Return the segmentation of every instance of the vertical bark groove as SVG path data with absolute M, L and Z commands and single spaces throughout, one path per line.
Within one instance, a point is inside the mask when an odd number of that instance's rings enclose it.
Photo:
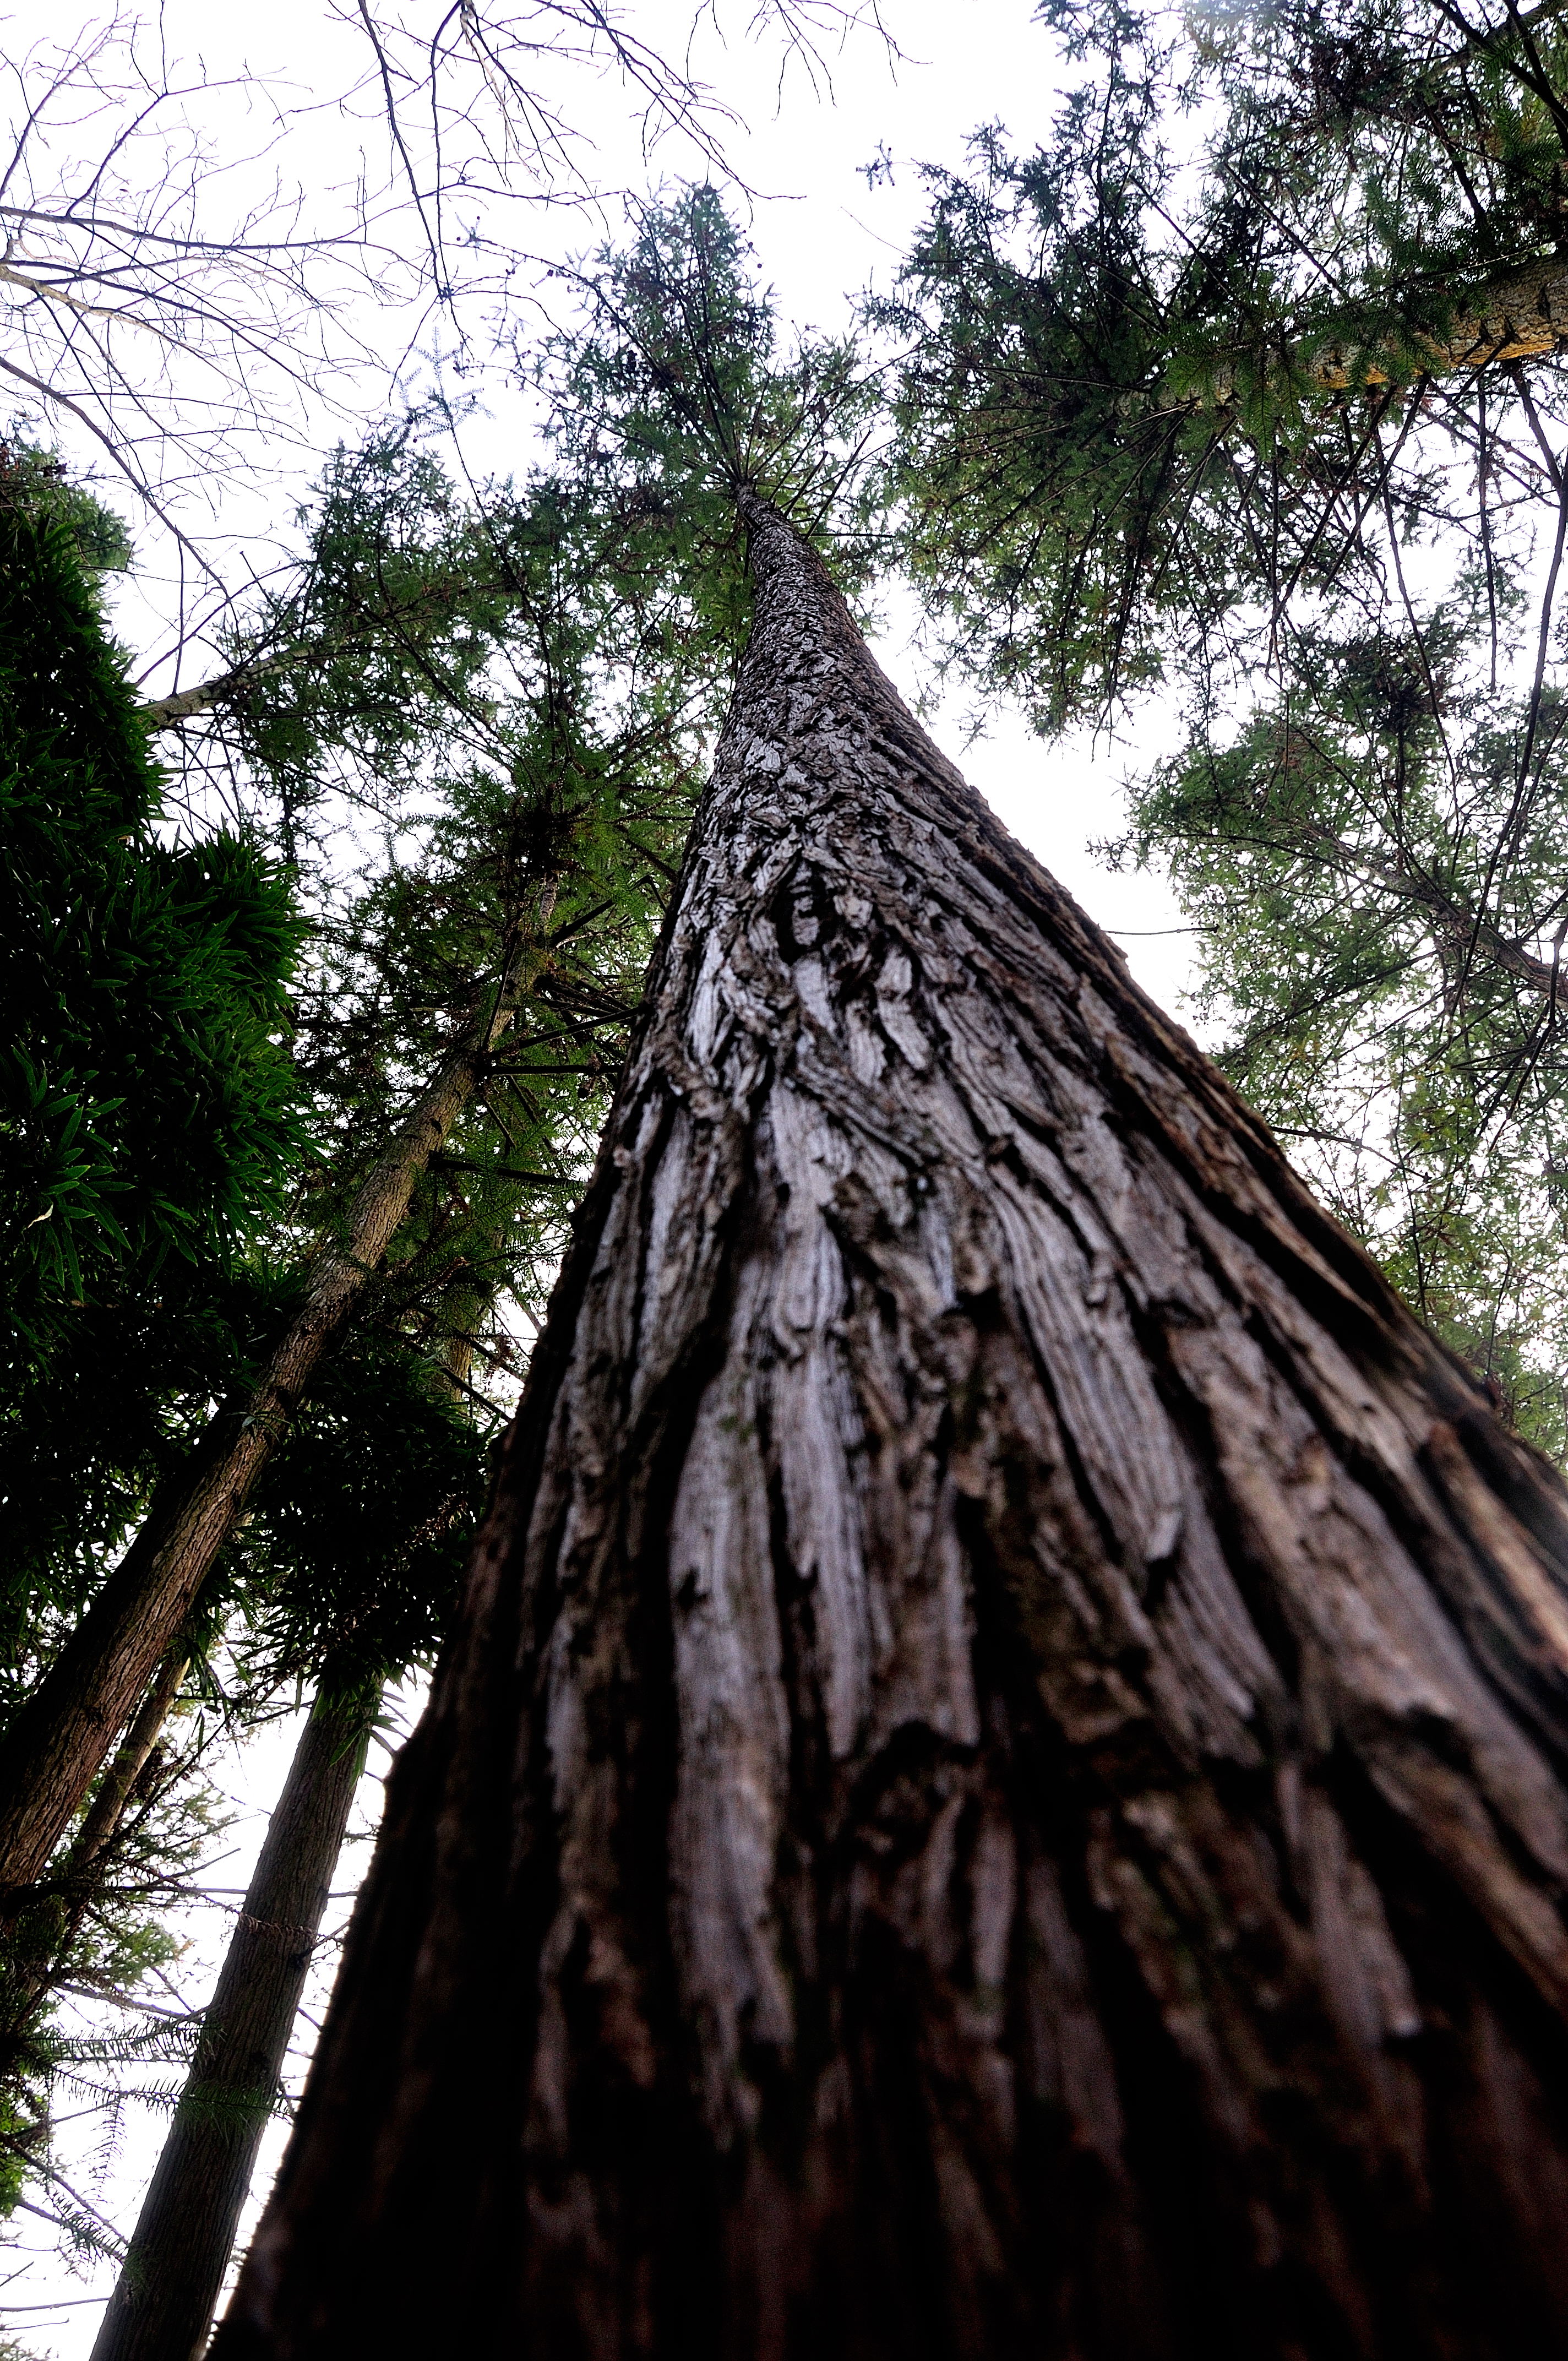
M 751 638 L 632 1054 L 473 1571 L 463 1628 L 402 1767 L 296 2139 L 218 2348 L 226 2361 L 447 2346 L 565 2361 L 1508 2361 L 1568 2336 L 1568 1503 L 1556 1476 L 1515 1440 L 1290 1172 L 1269 1137 L 922 734 L 871 659 L 816 559 L 773 512 L 747 499 L 757 603 Z

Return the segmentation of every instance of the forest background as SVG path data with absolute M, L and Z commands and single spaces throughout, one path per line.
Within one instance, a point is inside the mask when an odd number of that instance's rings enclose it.
M 673 125 L 647 153 L 648 115 L 621 72 L 560 62 L 560 119 L 589 145 L 559 165 L 558 196 L 585 176 L 604 192 L 596 207 L 513 202 L 497 242 L 521 255 L 498 271 L 495 254 L 466 232 L 488 219 L 478 193 L 453 239 L 478 281 L 449 307 L 414 300 L 380 309 L 345 282 L 339 312 L 322 332 L 360 342 L 350 365 L 296 390 L 293 440 L 236 433 L 221 471 L 182 462 L 158 489 L 162 522 L 108 473 L 82 420 L 50 420 L 49 439 L 131 528 L 137 564 L 109 585 L 114 624 L 126 645 L 150 659 L 142 683 L 149 697 L 176 693 L 221 658 L 221 636 L 208 632 L 205 664 L 200 619 L 215 586 L 267 577 L 332 445 L 437 393 L 453 407 L 457 433 L 431 445 L 478 478 L 521 473 L 537 455 L 537 408 L 500 364 L 489 370 L 475 355 L 495 351 L 499 324 L 522 343 L 548 332 L 553 309 L 570 304 L 571 280 L 541 279 L 537 258 L 561 262 L 622 231 L 628 193 L 709 175 L 727 187 L 785 324 L 839 329 L 869 291 L 889 295 L 929 200 L 918 164 L 960 166 L 974 129 L 1001 116 L 1021 144 L 1039 135 L 1061 94 L 1094 70 L 1069 60 L 1025 6 L 980 5 L 952 13 L 901 6 L 883 18 L 895 58 L 871 22 L 845 28 L 822 11 L 811 49 L 794 49 L 763 21 L 703 22 L 688 52 L 689 18 L 675 7 L 639 6 L 629 20 L 653 54 L 684 61 L 731 113 Z M 967 766 L 1003 818 L 1124 944 L 1137 976 L 1168 1005 L 1182 1005 L 1195 918 L 1158 875 L 1092 851 L 1128 833 L 1117 782 L 1128 767 L 1142 774 L 1180 741 L 1179 718 L 1156 697 L 1099 738 L 1080 728 L 1043 745 L 1019 706 L 991 691 Z M 345 118 L 333 101 L 358 70 L 333 49 L 359 39 L 351 14 L 325 21 L 305 8 L 268 27 L 280 53 L 310 64 L 267 84 L 302 112 L 272 163 L 319 192 L 351 181 L 367 118 Z M 26 2342 L 65 2356 L 86 2348 L 111 2265 L 79 2245 L 67 2280 L 38 2282 L 59 2266 L 59 2243 L 38 2224 L 36 2259 L 8 2288 Z M 114 2142 L 88 2111 L 79 2154 L 95 2209 L 123 2228 L 133 2212 L 165 2118 L 130 2106 Z M 181 1986 L 196 2000 L 227 1924 L 223 1901 L 243 1884 L 247 1851 L 237 1822 L 204 1874 L 218 1906 L 181 1922 Z M 223 1779 L 254 1815 L 277 1790 L 293 1732 L 286 1713 L 248 1734 Z M 876 588 L 884 660 L 896 677 L 921 675 L 918 601 L 893 578 Z M 938 734 L 956 747 L 969 735 L 974 688 L 950 694 L 927 673 Z M 243 64 L 219 55 L 204 21 L 199 30 L 205 75 L 218 82 Z M 350 867 L 375 849 L 347 828 L 327 858 Z M 1182 1008 L 1221 1043 L 1232 1012 Z M 1199 873 L 1183 880 L 1194 907 L 1216 882 Z M 392 246 L 429 227 L 400 212 Z M 163 37 L 171 53 L 183 47 L 179 16 L 168 15 Z M 33 31 L 25 14 L 7 27 L 14 46 L 25 49 Z M 181 644 L 178 674 L 157 656 L 174 638 Z M 503 1403 L 511 1389 L 504 1368 L 486 1382 Z
M 842 331 L 868 290 L 888 292 L 926 205 L 921 163 L 960 167 L 973 130 L 998 116 L 998 93 L 1021 91 L 1034 113 L 1077 78 L 1025 0 L 968 0 L 962 12 L 911 0 L 883 15 L 895 55 L 872 24 L 818 24 L 814 55 L 788 56 L 779 40 L 751 37 L 749 11 L 696 24 L 681 0 L 641 0 L 630 17 L 652 51 L 688 67 L 725 110 L 714 119 L 736 204 L 784 323 Z M 418 309 L 386 316 L 362 293 L 350 301 L 340 351 L 364 340 L 347 415 L 303 386 L 293 447 L 253 435 L 218 489 L 197 482 L 175 511 L 229 583 L 298 546 L 289 529 L 334 443 L 439 390 L 464 408 L 458 444 L 474 476 L 520 474 L 541 455 L 534 405 L 502 372 L 476 387 L 448 321 Z M 1122 818 L 1117 785 L 1129 761 L 1158 754 L 1174 734 L 1169 719 L 1146 709 L 1113 741 L 1084 730 L 1045 747 L 1016 703 L 992 698 L 965 758 L 970 774 L 1007 823 L 1124 943 L 1135 974 L 1168 1006 L 1178 1007 L 1190 971 L 1187 923 L 1161 877 L 1126 867 L 1113 872 L 1091 850 Z M 267 194 L 272 174 L 305 185 L 323 217 L 376 141 L 377 126 L 332 104 L 363 70 L 361 29 L 305 0 L 273 14 L 265 33 L 206 11 L 165 10 L 163 40 L 170 57 L 199 60 L 212 84 L 255 74 L 297 120 L 275 152 L 267 115 L 241 88 L 179 109 L 195 125 L 227 124 L 234 153 L 261 160 L 203 187 L 202 203 L 221 219 Z M 285 1696 L 259 1722 L 215 1733 L 205 1762 L 222 1828 L 167 1921 L 181 1952 L 173 1971 L 181 1997 L 198 2008 L 208 1998 L 304 1715 Z M 608 66 L 549 77 L 578 140 L 572 167 L 609 194 L 597 205 L 526 206 L 521 243 L 554 259 L 580 258 L 627 225 L 620 191 L 642 192 L 707 175 L 713 161 L 677 125 L 647 155 L 641 93 Z M 181 598 L 202 611 L 201 583 L 81 423 L 56 415 L 45 438 L 133 529 L 138 562 L 104 583 L 110 618 L 148 696 L 168 693 L 219 668 L 208 644 L 180 645 Z M 24 2352 L 73 2361 L 89 2354 L 118 2268 L 115 2257 L 25 2212 L 13 2217 L 0 2314 Z M 168 2128 L 169 2064 L 123 2062 L 100 2080 L 127 2095 L 112 2111 L 89 2103 L 60 2134 L 64 2169 L 110 2225 L 129 2232 Z M 379 1813 L 381 1773 L 423 1695 L 418 1675 L 385 1701 L 388 1727 L 372 1745 L 326 1921 L 329 1938 L 341 1935 Z M 961 689 L 946 696 L 917 654 L 918 601 L 894 581 L 878 597 L 879 644 L 894 676 L 928 678 L 937 726 L 955 746 L 970 739 L 974 700 Z M 338 1953 L 332 1938 L 318 1952 L 287 2062 L 287 2088 L 300 2090 Z M 41 41 L 73 46 L 53 11 L 26 6 L 5 19 L 5 55 L 17 60 Z M 126 2015 L 77 1995 L 60 2003 L 69 2033 L 89 2043 L 125 2027 Z M 282 2115 L 269 2125 L 236 2254 L 242 2254 L 288 2135 Z M 516 1380 L 502 1370 L 483 1383 L 510 1410 Z M 552 297 L 542 313 L 523 304 L 523 323 L 543 330 Z M 344 844 L 336 856 L 350 867 L 367 848 Z

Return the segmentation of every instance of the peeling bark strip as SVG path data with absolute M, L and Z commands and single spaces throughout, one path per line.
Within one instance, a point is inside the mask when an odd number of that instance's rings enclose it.
M 861 645 L 820 567 L 780 520 L 751 500 L 756 623 L 635 1049 L 475 1566 L 464 1628 L 401 1770 L 298 2134 L 218 2348 L 224 2361 L 458 2352 L 548 2361 L 1521 2361 L 1568 2338 L 1568 1503 L 1555 1475 L 1517 1442 L 1292 1175 L 1266 1133 L 920 732 Z

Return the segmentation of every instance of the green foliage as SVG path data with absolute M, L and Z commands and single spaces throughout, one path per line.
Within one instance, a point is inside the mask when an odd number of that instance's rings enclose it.
M 700 782 L 701 732 L 710 724 L 730 651 L 641 558 L 636 525 L 550 480 L 483 486 L 461 502 L 407 423 L 332 469 L 295 614 L 342 617 L 353 580 L 399 583 L 397 608 L 377 627 L 397 642 L 386 663 L 417 667 L 421 692 L 387 691 L 375 634 L 337 632 L 331 697 L 294 688 L 288 746 L 254 717 L 248 686 L 220 718 L 261 810 L 281 815 L 303 862 L 345 806 L 376 813 L 380 844 L 344 888 L 339 855 L 296 1008 L 295 1058 L 334 1157 L 310 1211 L 323 1231 L 345 1222 L 356 1190 L 515 949 L 522 959 L 525 995 L 481 1089 L 420 1186 L 365 1316 L 433 1361 L 443 1360 L 453 1288 L 473 1294 L 478 1358 L 505 1372 L 513 1349 L 488 1309 L 498 1296 L 536 1309 L 583 1178 Z
M 1183 751 L 1132 789 L 1130 832 L 1114 857 L 1162 863 L 1200 932 L 1200 1009 L 1226 1041 L 1220 1060 L 1343 1219 L 1365 1240 L 1423 1316 L 1495 1389 L 1522 1430 L 1552 1453 L 1568 1448 L 1568 1297 L 1562 1278 L 1568 1231 L 1568 978 L 1558 992 L 1563 929 L 1564 707 L 1554 695 L 1536 715 L 1540 791 L 1520 796 L 1520 760 L 1530 731 L 1530 705 L 1486 688 L 1469 662 L 1475 620 L 1450 611 L 1429 618 L 1420 632 L 1305 636 L 1287 680 L 1237 728 L 1204 716 Z
M 426 422 L 415 415 L 372 434 L 361 448 L 334 454 L 305 522 L 310 535 L 305 563 L 283 588 L 264 593 L 233 630 L 226 650 L 232 667 L 218 710 L 218 734 L 270 807 L 272 828 L 291 863 L 311 841 L 313 816 L 339 793 L 387 821 L 419 781 L 432 751 L 484 732 L 494 695 L 493 669 L 513 622 L 518 582 L 529 570 L 527 504 L 491 500 L 481 508 L 460 496 L 423 440 Z
M 263 1690 L 295 1675 L 313 1679 L 330 1662 L 334 1680 L 349 1687 L 367 1686 L 431 1660 L 445 1631 L 489 1480 L 482 1436 L 471 1413 L 399 1329 L 361 1327 L 329 1362 L 257 1494 L 244 1531 L 229 1553 L 225 1576 L 246 1609 L 251 1631 L 233 1642 L 247 1678 Z
M 63 529 L 0 505 L 0 988 L 12 1027 L 0 1060 L 0 1292 L 22 1355 L 44 1356 L 70 1328 L 72 1306 L 103 1302 L 129 1281 L 148 1286 L 170 1257 L 223 1268 L 276 1207 L 301 1153 L 288 1050 L 285 985 L 301 932 L 285 881 L 232 835 L 171 845 L 159 840 L 160 793 L 128 686 Z
M 698 185 L 641 210 L 625 247 L 607 247 L 576 280 L 585 302 L 582 325 L 547 339 L 541 364 L 527 368 L 552 398 L 551 433 L 571 480 L 587 488 L 630 529 L 622 569 L 638 566 L 679 589 L 735 657 L 748 610 L 742 545 L 733 504 L 737 489 L 751 488 L 789 515 L 806 535 L 833 545 L 836 576 L 851 588 L 866 575 L 870 555 L 857 503 L 866 444 L 877 407 L 873 384 L 851 342 L 805 334 L 783 349 L 774 302 L 757 282 L 752 255 L 715 189 Z
M 959 663 L 1018 692 L 1047 726 L 1105 710 L 1170 674 L 1275 660 L 1292 616 L 1324 598 L 1379 606 L 1400 544 L 1443 530 L 1488 572 L 1529 540 L 1528 503 L 1544 489 L 1536 428 L 1561 410 L 1552 368 L 1518 377 L 1440 363 L 1442 350 L 1501 279 L 1557 258 L 1564 184 L 1564 26 L 1462 40 L 1444 11 L 1408 0 L 1290 0 L 1189 17 L 1058 0 L 1040 13 L 1071 42 L 1086 77 L 1067 97 L 1046 142 L 1018 156 L 995 127 L 978 137 L 971 174 L 931 172 L 932 212 L 905 265 L 899 300 L 875 308 L 900 345 L 888 491 L 904 504 L 909 556 Z
M 280 1281 L 254 1266 L 228 1274 L 171 1261 L 150 1288 L 126 1284 L 80 1310 L 44 1363 L 8 1367 L 0 1394 L 0 1502 L 6 1548 L 6 1581 L 0 1598 L 0 1719 L 96 1587 L 104 1557 L 137 1523 L 158 1480 L 174 1472 L 211 1412 L 256 1365 L 280 1315 Z
M 16 423 L 6 439 L 0 441 L 0 502 L 31 518 L 38 525 L 57 527 L 64 533 L 82 568 L 91 577 L 124 571 L 130 567 L 134 555 L 129 533 L 122 519 L 71 475 L 57 454 L 31 443 Z
M 1486 338 L 1545 341 L 1535 288 L 1560 283 L 1568 162 L 1568 24 L 1550 9 L 1487 25 L 1415 0 L 1281 0 L 1170 16 L 1111 0 L 1047 0 L 1039 12 L 1078 75 L 1037 148 L 982 132 L 969 173 L 931 173 L 931 210 L 880 324 L 899 339 L 887 489 L 948 663 L 1016 695 L 1043 730 L 1108 718 L 1154 686 L 1183 692 L 1192 728 L 1182 753 L 1131 789 L 1130 831 L 1115 853 L 1165 868 L 1199 930 L 1201 1005 L 1234 1077 L 1420 1310 L 1547 1449 L 1563 1449 L 1568 1294 L 1563 1284 L 1561 925 L 1565 906 L 1556 599 L 1564 493 L 1563 366 L 1549 350 L 1489 368 Z
M 27 2180 L 35 2117 L 30 2114 L 22 2092 L 15 2090 L 0 2093 L 0 2220 L 10 2218 Z M 20 2350 L 7 2340 L 0 2342 L 0 2361 Z

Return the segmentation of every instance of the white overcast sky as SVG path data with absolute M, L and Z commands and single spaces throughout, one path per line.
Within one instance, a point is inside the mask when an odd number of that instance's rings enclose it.
M 752 192 L 750 232 L 786 321 L 832 329 L 847 324 L 855 296 L 872 285 L 886 288 L 922 210 L 919 162 L 959 163 L 975 126 L 1000 119 L 1022 146 L 1045 128 L 1066 73 L 1024 0 L 883 0 L 884 20 L 905 55 L 897 63 L 864 31 L 830 55 L 831 93 L 794 65 L 780 82 L 777 43 L 748 31 L 748 7 L 718 2 L 718 24 L 699 27 L 690 63 L 738 118 L 723 133 L 729 163 Z M 966 752 L 957 712 L 939 714 L 934 726 L 1004 820 L 1124 943 L 1136 975 L 1175 1009 L 1188 965 L 1179 913 L 1157 880 L 1110 875 L 1090 857 L 1088 843 L 1115 831 L 1122 772 L 1159 745 L 1170 723 L 1156 710 L 1122 746 L 1045 745 L 1005 708 Z M 288 82 L 294 99 L 328 99 L 361 69 L 353 34 L 315 0 L 269 0 L 265 6 L 217 9 L 177 0 L 163 12 L 170 50 L 201 54 L 211 74 L 246 66 Z M 41 2251 L 0 2295 L 16 2308 L 10 2326 L 31 2353 L 86 2361 L 111 2272 L 69 2277 L 49 2258 L 42 2224 L 23 2224 L 22 2246 Z M 672 142 L 644 163 L 623 91 L 611 76 L 562 80 L 557 100 L 595 149 L 600 183 L 638 187 L 689 176 L 692 159 Z M 213 1888 L 242 1888 L 294 1735 L 285 1725 L 225 1766 L 241 1813 Z M 132 2224 L 166 2118 L 131 2108 L 118 2151 L 94 2184 L 95 2201 L 126 2231 Z M 526 464 L 530 450 L 525 409 L 498 380 L 467 439 L 479 467 L 501 471 Z M 325 107 L 290 143 L 289 168 L 325 187 L 350 171 L 360 129 Z M 673 58 L 686 54 L 690 0 L 635 0 L 626 13 L 636 32 Z M 30 0 L 5 20 L 5 53 L 15 57 L 38 37 L 69 37 L 60 0 Z M 233 1892 L 191 1919 L 192 1958 L 208 1976 L 215 1972 Z M 912 688 L 907 604 L 891 598 L 880 655 L 895 680 Z M 557 252 L 588 248 L 602 233 L 591 220 L 548 216 L 532 233 Z M 150 650 L 157 620 L 134 592 L 121 605 L 122 630 Z M 861 168 L 881 151 L 892 159 L 893 176 L 869 187 Z M 339 1883 L 357 1876 L 366 1854 L 361 1843 Z M 269 2170 L 282 2142 L 280 2126 L 268 2141 Z M 285 501 L 288 478 L 268 496 Z

